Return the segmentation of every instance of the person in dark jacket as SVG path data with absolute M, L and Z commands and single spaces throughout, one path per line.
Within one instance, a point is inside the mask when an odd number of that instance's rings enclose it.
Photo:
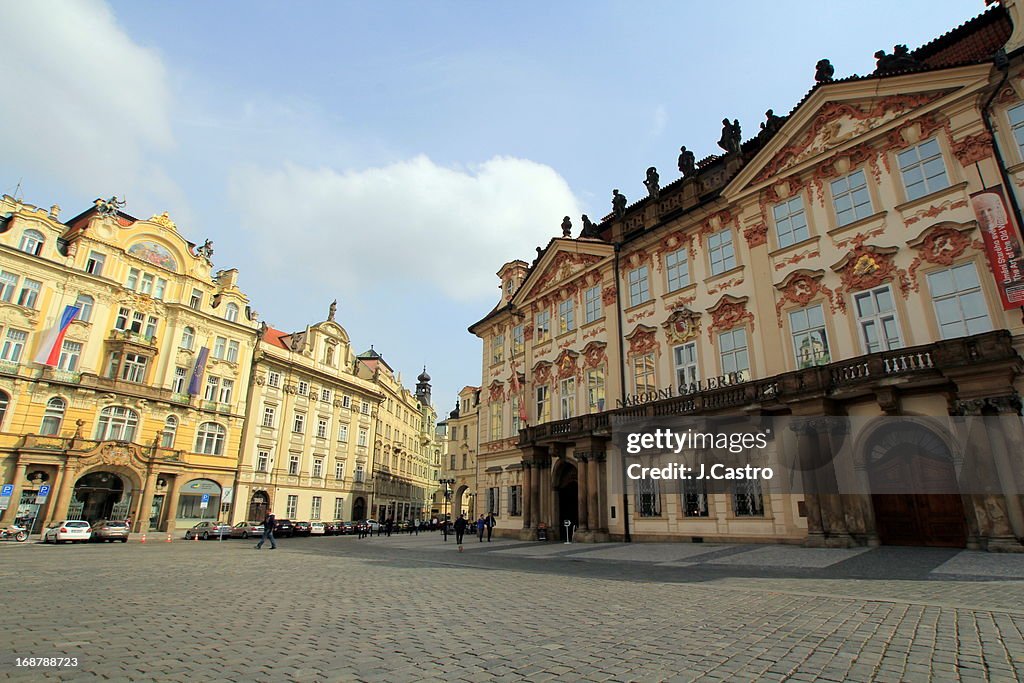
M 269 540 L 272 549 L 276 549 L 276 542 L 273 534 L 276 522 L 276 518 L 274 514 L 268 511 L 267 515 L 263 522 L 264 529 L 262 538 L 255 547 L 257 549 L 261 549 L 264 543 Z
M 479 542 L 483 542 L 484 530 L 486 527 L 486 522 L 485 518 L 483 514 L 481 514 L 476 522 L 476 528 Z
M 489 513 L 485 520 L 487 536 L 487 542 L 491 542 L 493 529 L 496 525 L 496 520 L 493 514 Z
M 468 523 L 463 512 L 455 522 L 454 526 L 459 552 L 463 552 L 463 539 Z

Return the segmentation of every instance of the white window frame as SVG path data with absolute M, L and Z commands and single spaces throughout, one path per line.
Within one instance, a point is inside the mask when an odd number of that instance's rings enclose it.
M 598 320 L 603 316 L 601 292 L 601 285 L 596 285 L 584 291 L 585 313 L 585 325 Z
M 830 187 L 837 226 L 841 227 L 855 222 L 873 214 L 873 205 L 870 192 L 866 181 L 867 176 L 863 169 L 858 169 L 846 175 L 830 182 Z
M 712 275 L 717 275 L 733 269 L 737 264 L 731 229 L 726 228 L 718 232 L 709 235 L 707 240 L 710 271 Z
M 749 342 L 745 327 L 737 327 L 718 334 L 718 341 L 719 361 L 723 376 L 734 372 L 739 373 L 741 379 L 747 379 L 750 375 L 750 367 Z M 743 344 L 737 344 L 738 338 Z
M 937 137 L 932 137 L 896 154 L 898 165 L 908 202 L 920 198 L 946 188 L 950 186 L 950 180 L 941 146 Z M 936 168 L 935 160 L 941 167 L 940 172 L 934 172 Z M 926 167 L 930 169 L 931 176 L 925 172 Z M 908 184 L 908 173 L 913 181 Z M 915 174 L 921 174 L 918 180 Z
M 560 419 L 568 419 L 574 417 L 576 413 L 576 391 L 575 378 L 570 378 L 561 379 L 559 384 L 560 396 Z
M 634 355 L 631 360 L 632 376 L 633 382 L 634 394 L 639 394 L 651 391 L 657 391 L 657 373 L 656 356 L 653 351 L 648 353 Z
M 789 312 L 788 317 L 796 367 L 801 369 L 828 364 L 831 360 L 831 350 L 829 345 L 824 306 L 820 303 L 795 310 Z M 819 344 L 821 348 L 816 348 L 815 344 Z
M 643 265 L 629 271 L 627 277 L 629 292 L 630 307 L 642 304 L 651 299 L 649 283 L 649 271 L 648 266 Z
M 696 341 L 690 341 L 673 347 L 673 357 L 675 372 L 676 390 L 684 389 L 700 381 L 700 374 L 698 353 Z
M 853 309 L 855 314 L 861 346 L 864 352 L 868 354 L 901 348 L 904 346 L 901 326 L 895 304 L 895 297 L 890 284 L 884 284 L 880 286 L 858 292 L 852 293 Z M 880 310 L 879 297 L 884 292 L 893 306 L 888 310 Z M 862 312 L 862 301 L 870 302 L 871 312 L 866 314 Z M 895 327 L 895 339 L 890 338 L 887 328 L 889 323 Z M 876 331 L 876 340 L 873 344 L 869 338 L 869 329 Z
M 559 303 L 559 333 L 566 333 L 575 330 L 576 326 L 575 321 L 575 312 L 574 299 L 571 297 Z
M 982 333 L 992 329 L 991 313 L 974 262 L 968 261 L 951 267 L 926 273 L 940 339 L 949 339 Z M 948 273 L 953 279 L 954 289 L 948 292 L 937 293 L 935 285 L 937 276 Z M 983 315 L 973 315 L 968 318 L 965 314 L 965 300 L 977 303 Z M 946 302 L 955 302 L 957 318 L 948 318 L 943 311 L 954 312 Z
M 776 236 L 779 248 L 784 248 L 804 241 L 810 237 L 809 227 L 802 195 L 798 194 L 774 205 L 772 210 L 776 231 Z

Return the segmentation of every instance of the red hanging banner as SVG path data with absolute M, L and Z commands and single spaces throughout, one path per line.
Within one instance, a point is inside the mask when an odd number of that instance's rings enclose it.
M 971 204 L 982 231 L 987 254 L 1004 309 L 1008 310 L 1024 306 L 1024 251 L 1022 251 L 1019 229 L 1014 223 L 1012 213 L 1008 210 L 1002 186 L 996 186 L 971 195 Z

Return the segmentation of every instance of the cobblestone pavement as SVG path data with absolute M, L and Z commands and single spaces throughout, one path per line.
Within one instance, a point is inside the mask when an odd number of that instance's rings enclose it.
M 926 549 L 818 550 L 785 547 L 667 544 L 544 545 L 499 539 L 490 544 L 469 540 L 464 554 L 432 533 L 415 537 L 282 539 L 277 550 L 254 551 L 251 542 L 238 541 L 58 546 L 0 543 L 0 558 L 7 580 L 3 606 L 7 624 L 0 634 L 0 679 L 17 680 L 421 681 L 560 680 L 613 681 L 1016 681 L 1024 679 L 1024 557 Z M 78 668 L 15 667 L 15 657 L 77 656 Z

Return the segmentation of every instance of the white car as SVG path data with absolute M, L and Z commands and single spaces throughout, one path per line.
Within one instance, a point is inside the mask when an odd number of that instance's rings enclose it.
M 91 526 L 88 522 L 81 520 L 65 520 L 48 528 L 43 537 L 43 542 L 48 543 L 52 541 L 56 544 L 60 544 L 66 541 L 77 542 L 88 542 L 91 538 Z
M 321 522 L 312 522 L 310 526 L 310 535 L 325 535 L 325 525 Z

